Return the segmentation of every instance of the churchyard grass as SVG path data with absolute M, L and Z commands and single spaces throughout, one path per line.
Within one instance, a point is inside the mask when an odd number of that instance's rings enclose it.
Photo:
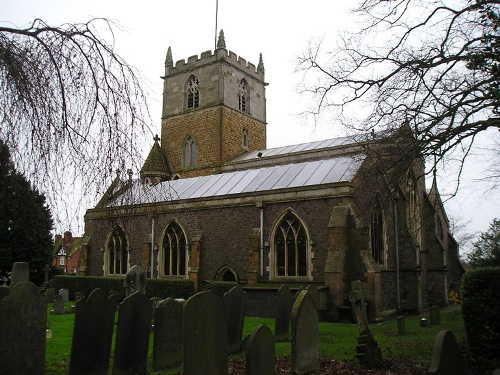
M 461 311 L 457 308 L 441 312 L 441 324 L 429 327 L 420 327 L 420 318 L 429 316 L 423 315 L 417 315 L 407 316 L 405 320 L 406 328 L 406 335 L 399 336 L 396 319 L 390 319 L 379 324 L 370 324 L 370 329 L 378 343 L 384 357 L 391 355 L 396 356 L 403 356 L 422 363 L 430 364 L 435 339 L 438 332 L 445 329 L 453 332 L 458 342 L 463 343 L 465 339 L 465 334 Z M 68 370 L 74 319 L 74 314 L 51 316 L 49 307 L 48 324 L 52 332 L 52 338 L 47 339 L 46 356 L 46 375 L 68 374 Z M 353 360 L 355 355 L 355 349 L 358 330 L 356 324 L 336 323 L 319 323 L 320 341 L 319 349 L 322 357 L 338 360 Z M 243 337 L 250 333 L 260 324 L 265 324 L 274 332 L 274 319 L 246 317 Z M 153 334 L 150 339 L 148 372 L 152 374 L 175 374 L 182 370 L 181 367 L 168 371 L 155 372 L 151 371 L 152 356 Z M 289 342 L 276 344 L 276 356 L 290 355 L 291 346 Z M 244 352 L 229 357 L 238 358 L 244 357 Z M 69 308 L 75 302 L 68 302 L 65 307 Z M 113 356 L 113 347 L 110 355 Z

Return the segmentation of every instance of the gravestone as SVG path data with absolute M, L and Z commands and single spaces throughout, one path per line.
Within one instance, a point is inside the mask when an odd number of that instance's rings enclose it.
M 406 335 L 406 331 L 405 318 L 404 316 L 398 316 L 397 319 L 398 335 Z
M 103 289 L 98 288 L 93 291 L 86 300 L 84 297 L 78 298 L 76 302 L 71 351 L 69 373 L 71 375 L 79 374 L 84 375 L 90 374 L 95 375 L 107 375 L 109 367 L 114 321 L 116 306 L 115 302 L 111 301 Z
M 85 298 L 85 294 L 82 292 L 75 292 L 75 302 L 76 302 L 80 299 Z
M 64 302 L 68 302 L 69 300 L 69 293 L 68 289 L 62 288 L 58 290 L 58 294 L 61 296 L 62 296 Z
M 10 285 L 11 287 L 17 283 L 20 282 L 28 282 L 29 280 L 29 266 L 27 262 L 14 262 L 13 267 L 11 271 L 11 281 Z
M 171 297 L 157 303 L 154 309 L 154 328 L 153 351 L 153 370 L 156 371 L 172 368 L 182 364 L 182 304 Z
M 440 310 L 438 306 L 433 306 L 429 308 L 429 322 L 430 326 L 437 325 L 441 324 L 440 323 Z
M 126 296 L 129 296 L 134 293 L 137 292 L 144 294 L 146 293 L 147 278 L 145 273 L 139 265 L 134 265 L 127 273 L 124 280 L 124 286 L 126 290 Z
M 314 285 L 308 285 L 306 288 L 306 289 L 310 294 L 315 304 L 316 308 L 318 308 L 319 302 L 319 295 L 317 287 Z
M 147 362 L 148 356 L 149 336 L 151 329 L 152 305 L 150 299 L 145 295 L 139 292 L 136 292 L 125 298 L 119 306 L 113 365 L 112 375 L 129 375 L 136 374 L 140 375 L 147 374 Z
M 55 295 L 53 299 L 53 309 L 51 312 L 52 315 L 61 315 L 65 314 L 65 307 L 63 297 L 62 295 Z
M 287 285 L 282 285 L 279 289 L 277 293 L 276 313 L 275 318 L 275 338 L 276 342 L 289 341 L 289 334 L 290 318 L 292 306 L 291 300 L 292 301 L 290 289 Z
M 0 286 L 0 299 L 2 299 L 10 294 L 10 287 L 6 286 Z
M 245 364 L 245 375 L 275 375 L 275 343 L 273 335 L 270 329 L 264 325 L 258 325 L 249 336 L 246 343 Z
M 368 321 L 365 302 L 365 296 L 362 285 L 361 280 L 357 280 L 351 282 L 351 291 L 349 296 L 355 315 L 359 331 L 358 342 L 356 349 L 357 352 L 356 357 L 362 365 L 368 368 L 374 368 L 379 364 L 382 359 L 381 350 L 370 331 L 368 325 Z
M 317 308 L 312 296 L 307 290 L 301 291 L 294 304 L 291 316 L 291 346 L 292 368 L 292 373 L 297 375 L 310 374 L 317 374 L 319 371 L 319 320 Z
M 228 375 L 227 347 L 227 337 L 223 303 L 222 299 L 214 293 L 205 291 L 196 294 L 188 299 L 183 306 L 183 365 L 184 375 Z
M 55 294 L 55 288 L 50 288 L 46 289 L 46 295 L 47 303 L 53 303 L 54 298 Z
M 1 334 L 0 345 L 0 371 L 2 375 L 36 375 L 43 374 L 45 370 L 46 331 L 47 325 L 47 308 L 46 299 L 40 295 L 38 288 L 30 282 L 17 282 L 11 289 L 10 294 L 0 301 L 0 330 Z
M 241 347 L 243 327 L 244 323 L 246 302 L 246 294 L 241 287 L 237 286 L 232 288 L 229 292 L 225 293 L 223 298 L 224 304 L 225 314 L 227 325 L 227 337 L 228 353 L 233 354 L 239 352 Z
M 444 375 L 452 374 L 455 375 L 465 375 L 464 366 L 464 362 L 456 341 L 455 337 L 451 331 L 443 330 L 438 333 L 434 346 L 432 362 L 427 374 Z

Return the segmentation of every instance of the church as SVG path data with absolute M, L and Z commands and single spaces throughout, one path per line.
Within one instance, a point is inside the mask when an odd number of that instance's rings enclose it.
M 424 173 L 424 163 L 405 127 L 388 134 L 374 133 L 268 149 L 266 145 L 266 85 L 263 57 L 254 65 L 227 49 L 222 30 L 216 48 L 174 63 L 171 48 L 166 52 L 160 139 L 157 135 L 137 179 L 129 169 L 127 178 L 117 176 L 96 207 L 87 211 L 79 274 L 110 277 L 123 276 L 134 265 L 140 265 L 153 278 L 184 278 L 192 280 L 198 292 L 212 280 L 235 281 L 255 297 L 286 284 L 292 287 L 313 284 L 321 291 L 320 306 L 329 320 L 336 321 L 342 309 L 348 305 L 352 280 L 363 281 L 370 318 L 376 320 L 399 311 L 420 311 L 434 305 L 446 306 L 450 289 L 458 289 L 463 271 L 458 254 L 458 247 L 449 230 L 449 223 L 435 183 L 427 190 Z

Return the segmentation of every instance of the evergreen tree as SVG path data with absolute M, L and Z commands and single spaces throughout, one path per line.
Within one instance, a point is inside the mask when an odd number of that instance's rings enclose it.
M 45 196 L 32 187 L 25 177 L 16 170 L 12 162 L 8 147 L 0 140 L 0 277 L 6 277 L 11 270 L 14 262 L 28 262 L 30 270 L 30 280 L 38 284 L 44 281 L 44 266 L 52 260 L 52 240 L 51 231 L 53 224 L 51 214 L 45 203 Z
M 490 224 L 488 231 L 481 233 L 478 241 L 474 244 L 474 248 L 471 254 L 468 256 L 471 267 L 500 267 L 500 219 L 494 219 Z

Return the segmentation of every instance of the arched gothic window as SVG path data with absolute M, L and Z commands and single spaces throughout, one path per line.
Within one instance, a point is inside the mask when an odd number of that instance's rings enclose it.
M 419 211 L 419 203 L 417 190 L 416 183 L 410 174 L 408 174 L 406 191 L 407 195 L 407 218 L 408 228 L 411 234 L 419 244 L 419 232 L 420 228 Z
M 183 157 L 183 163 L 184 167 L 194 167 L 196 163 L 196 144 L 194 139 L 195 138 L 190 135 L 186 140 L 184 144 Z
M 107 264 L 107 274 L 112 275 L 117 275 L 126 274 L 128 270 L 128 251 L 127 240 L 124 232 L 121 228 L 117 226 L 113 230 L 109 238 L 106 246 Z
M 247 129 L 243 129 L 242 140 L 242 144 L 243 148 L 247 149 L 248 147 L 248 133 Z
M 188 79 L 187 86 L 187 109 L 191 109 L 199 107 L 200 99 L 199 84 L 199 80 L 193 75 Z
M 238 95 L 239 107 L 238 107 L 240 111 L 247 113 L 249 112 L 248 109 L 248 90 L 246 81 L 243 79 L 240 81 Z
M 381 265 L 385 265 L 386 258 L 385 245 L 385 233 L 384 226 L 383 213 L 380 202 L 377 198 L 374 208 L 372 212 L 370 232 L 371 236 L 371 252 L 374 259 L 377 263 Z
M 281 220 L 275 231 L 274 240 L 274 275 L 278 277 L 304 277 L 308 276 L 308 243 L 307 234 L 305 229 L 301 222 L 292 212 L 288 212 Z
M 162 263 L 164 275 L 179 276 L 185 276 L 187 271 L 187 242 L 186 237 L 182 229 L 178 223 L 173 220 L 168 226 L 163 237 L 162 256 L 163 261 Z

